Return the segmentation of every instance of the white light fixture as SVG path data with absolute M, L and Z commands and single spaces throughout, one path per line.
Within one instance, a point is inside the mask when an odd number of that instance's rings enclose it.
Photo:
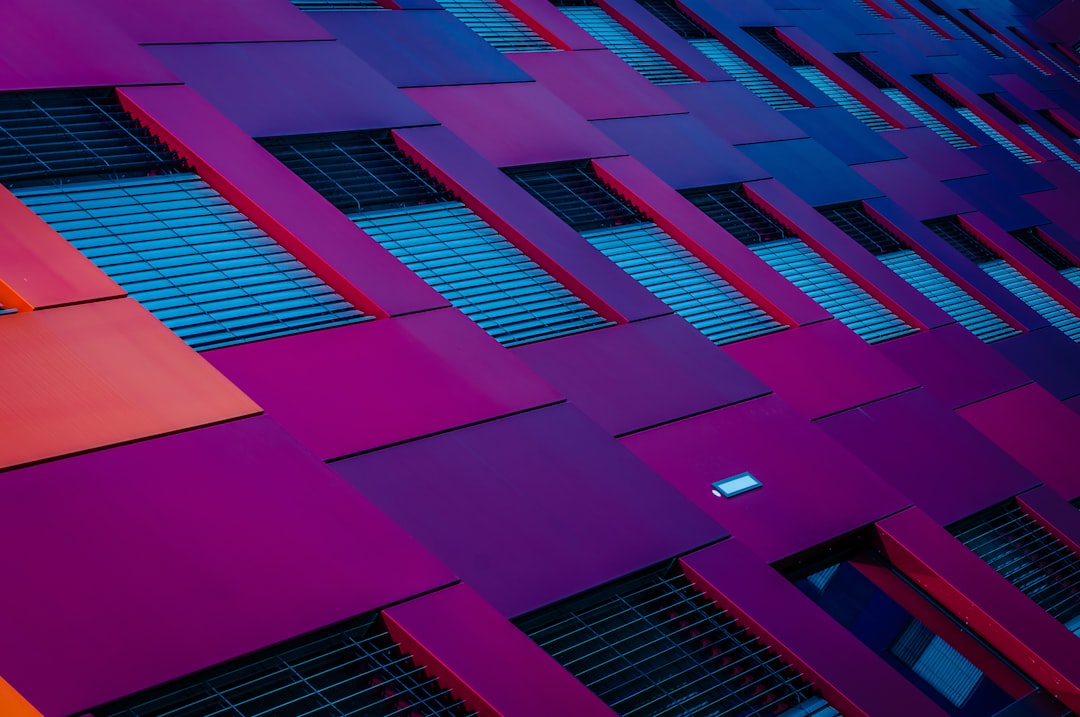
M 744 472 L 712 483 L 712 493 L 718 497 L 731 498 L 742 493 L 762 487 L 762 483 L 749 472 Z

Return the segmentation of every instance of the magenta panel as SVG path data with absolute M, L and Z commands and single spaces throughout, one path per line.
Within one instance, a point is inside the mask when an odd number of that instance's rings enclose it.
M 259 0 L 188 0 L 181 4 L 165 0 L 142 0 L 138 12 L 133 12 L 131 4 L 126 0 L 93 0 L 89 5 L 110 17 L 138 43 L 208 43 L 212 42 L 332 39 L 320 26 L 288 2 Z M 69 0 L 70 4 L 88 5 L 77 0 Z
M 1009 390 L 1030 382 L 1030 378 L 959 324 L 954 323 L 928 331 L 924 331 L 881 344 L 877 346 L 890 360 L 914 378 L 934 396 L 950 408 L 966 405 Z
M 148 49 L 187 84 L 252 137 L 368 129 L 435 123 L 434 119 L 368 65 L 338 42 L 290 42 L 286 43 L 258 43 L 157 46 Z
M 576 52 L 544 52 L 518 53 L 512 56 L 514 62 L 574 110 L 589 120 L 678 113 L 687 111 L 666 93 L 637 72 L 627 72 L 625 62 L 607 51 L 580 51 Z
M 852 717 L 908 717 L 915 715 L 942 717 L 945 713 L 839 623 L 831 619 L 814 603 L 758 556 L 733 539 L 686 556 L 682 561 L 695 586 L 726 608 L 756 635 L 790 662 L 836 707 Z
M 189 88 L 184 86 L 128 87 L 121 93 L 131 111 L 189 161 L 207 182 L 347 299 L 377 315 L 404 313 L 448 305 L 447 301 L 352 223 L 348 218 Z
M 1080 496 L 1080 475 L 1077 471 L 1075 436 L 1080 429 L 1080 419 L 1046 390 L 1034 384 L 1030 384 L 960 409 L 959 414 L 1045 483 L 1070 500 Z
M 909 501 L 777 396 L 768 396 L 735 405 L 621 438 L 621 442 L 767 562 L 779 560 L 872 522 L 907 506 Z M 711 493 L 712 482 L 750 471 L 764 486 L 727 500 Z
M 1037 479 L 978 431 L 923 390 L 909 392 L 821 419 L 816 424 L 941 524 L 948 524 L 996 503 L 1037 484 Z M 964 479 L 972 475 L 979 476 L 978 482 Z
M 560 400 L 559 394 L 457 310 L 449 309 L 348 326 L 221 349 L 204 354 L 208 359 L 322 459 L 329 459 L 504 415 Z
M 176 78 L 97 11 L 93 4 L 77 0 L 54 0 L 48 3 L 37 0 L 6 0 L 3 5 L 3 20 L 0 25 L 0 89 L 10 90 L 175 82 Z
M 700 84 L 683 84 L 670 86 L 665 90 L 696 117 L 728 142 L 735 145 L 806 137 L 806 133 L 784 114 L 774 110 L 735 81 Z M 747 42 L 753 42 L 747 37 Z
M 668 316 L 528 345 L 513 350 L 515 354 L 612 435 L 620 435 L 765 394 L 770 390 L 678 316 Z
M 580 159 L 591 157 L 625 154 L 624 151 L 548 90 L 537 83 L 509 83 L 504 84 L 406 89 L 407 94 L 491 162 L 499 167 Z
M 1076 637 L 921 511 L 910 509 L 879 522 L 878 527 L 886 552 L 893 564 L 976 632 L 1073 710 L 1080 709 L 1080 661 L 1076 660 Z
M 465 585 L 456 585 L 390 608 L 383 613 L 392 636 L 424 667 L 483 717 L 510 715 L 517 717 L 549 717 L 553 715 L 573 715 L 577 717 L 614 717 L 614 713 L 598 697 L 561 667 L 558 663 L 475 592 Z
M 11 588 L 0 593 L 0 627 L 5 637 L 0 672 L 48 717 L 60 717 L 450 582 L 454 577 L 438 561 L 267 418 L 253 418 L 48 463 L 5 474 L 2 484 L 0 535 L 5 544 L 21 546 L 0 556 L 0 571 Z
M 836 319 L 825 322 L 793 329 L 726 346 L 725 350 L 807 418 L 816 418 L 857 406 L 916 387 L 918 383 Z
M 906 210 L 920 220 L 972 211 L 974 208 L 957 194 L 949 190 L 930 173 L 911 160 L 895 160 L 889 162 L 873 163 L 854 167 L 855 171 L 871 182 Z
M 574 407 L 561 405 L 486 423 L 335 462 L 334 468 L 436 555 L 505 616 L 515 616 L 726 536 L 724 530 Z
M 986 170 L 967 156 L 965 152 L 953 148 L 944 140 L 925 127 L 912 128 L 886 132 L 882 137 L 911 159 L 917 166 L 935 180 L 947 180 L 984 174 Z

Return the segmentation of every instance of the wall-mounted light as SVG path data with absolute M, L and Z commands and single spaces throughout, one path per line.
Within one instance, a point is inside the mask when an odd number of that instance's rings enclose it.
M 712 490 L 713 494 L 719 497 L 730 498 L 745 492 L 761 487 L 762 483 L 749 472 L 744 472 L 712 483 Z

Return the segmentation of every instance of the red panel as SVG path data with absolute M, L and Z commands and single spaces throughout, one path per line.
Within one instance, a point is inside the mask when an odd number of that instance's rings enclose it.
M 729 540 L 683 558 L 682 562 L 695 586 L 726 608 L 758 637 L 787 660 L 821 691 L 827 700 L 848 717 L 942 717 L 946 714 L 891 667 L 760 558 L 734 540 Z
M 64 304 L 124 296 L 124 291 L 4 187 L 0 186 L 0 214 L 3 218 L 0 228 L 0 281 L 10 287 L 10 292 L 0 293 L 0 302 L 22 309 L 42 308 Z
M 17 692 L 6 682 L 0 677 L 0 712 L 7 717 L 42 717 L 40 712 L 36 710 Z
M 614 713 L 598 697 L 561 667 L 556 661 L 466 585 L 456 585 L 390 608 L 383 613 L 391 635 L 421 665 L 483 717 L 550 717 L 554 715 L 572 715 L 576 717 L 614 717 Z
M 129 0 L 94 0 L 92 5 L 111 17 L 139 43 L 194 43 L 315 39 L 326 40 L 333 38 L 315 22 L 287 2 L 268 2 L 261 0 L 187 0 L 182 5 L 166 0 L 141 0 L 138 12 L 133 12 Z
M 1073 710 L 1080 709 L 1080 661 L 1076 660 L 1076 637 L 920 510 L 910 509 L 879 522 L 878 529 L 886 554 L 895 566 L 1051 693 Z
M 959 409 L 958 413 L 1044 482 L 1069 499 L 1080 496 L 1080 474 L 1077 470 L 1076 436 L 1080 434 L 1080 418 L 1041 386 L 1030 384 Z
M 211 362 L 257 400 L 265 409 L 321 458 L 328 459 L 466 425 L 561 400 L 558 393 L 457 310 L 448 309 L 371 323 L 359 324 L 216 350 L 205 355 Z
M 261 409 L 133 300 L 122 299 L 6 316 L 0 324 L 0 355 L 4 356 L 5 395 L 0 405 L 0 425 L 4 425 L 4 440 L 0 445 L 0 467 L 11 466 L 253 414 Z
M 624 437 L 621 442 L 765 560 L 773 562 L 860 527 L 907 506 L 910 502 L 820 430 L 776 397 L 764 397 Z M 764 486 L 731 499 L 719 498 L 711 492 L 711 483 L 749 470 Z

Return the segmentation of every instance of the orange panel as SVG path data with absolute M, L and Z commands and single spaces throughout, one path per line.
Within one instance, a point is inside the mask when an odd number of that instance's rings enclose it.
M 0 378 L 0 468 L 21 464 L 257 413 L 260 407 L 132 299 L 118 299 L 0 317 L 0 353 L 3 369 Z
M 41 713 L 36 710 L 17 692 L 0 677 L 0 715 L 7 717 L 42 717 Z
M 0 303 L 24 310 L 105 298 L 124 296 L 125 292 L 77 250 L 6 189 L 0 186 Z

